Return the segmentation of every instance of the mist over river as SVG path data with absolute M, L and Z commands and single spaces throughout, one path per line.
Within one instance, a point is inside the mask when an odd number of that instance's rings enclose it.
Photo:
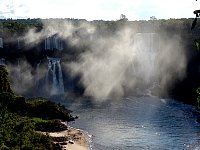
M 88 132 L 92 135 L 92 150 L 144 150 L 148 149 L 153 150 L 180 150 L 185 149 L 187 150 L 200 149 L 199 143 L 200 139 L 200 124 L 195 121 L 199 115 L 194 106 L 189 105 L 170 99 L 161 99 L 157 97 L 143 96 L 138 97 L 129 97 L 123 98 L 119 100 L 109 100 L 104 103 L 98 103 L 92 104 L 88 101 L 84 99 L 71 103 L 66 104 L 67 108 L 68 108 L 74 111 L 73 114 L 80 116 L 73 125 L 73 126 L 84 130 Z

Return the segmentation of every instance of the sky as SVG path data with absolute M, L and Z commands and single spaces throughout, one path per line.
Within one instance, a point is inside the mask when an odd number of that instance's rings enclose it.
M 116 20 L 120 19 L 120 15 L 123 14 L 131 21 L 136 20 L 149 20 L 150 16 L 154 16 L 158 19 L 183 18 L 191 18 L 195 17 L 193 11 L 200 8 L 200 1 L 192 0 L 0 0 L 0 18 L 14 18 L 12 19 L 21 18 L 64 18 L 85 19 L 89 21 L 96 20 Z

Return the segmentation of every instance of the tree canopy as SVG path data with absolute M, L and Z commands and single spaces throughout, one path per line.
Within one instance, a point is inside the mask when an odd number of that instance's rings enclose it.
M 10 85 L 8 78 L 8 73 L 6 70 L 5 66 L 0 65 L 0 150 L 25 150 L 29 149 L 36 150 L 59 150 L 60 148 L 55 145 L 50 137 L 41 134 L 35 131 L 38 130 L 49 131 L 53 130 L 54 131 L 58 131 L 68 128 L 62 124 L 59 120 L 67 121 L 71 121 L 75 119 L 71 115 L 69 110 L 65 109 L 65 107 L 59 104 L 56 104 L 47 100 L 41 98 L 35 99 L 26 99 L 22 96 L 18 96 L 11 90 Z

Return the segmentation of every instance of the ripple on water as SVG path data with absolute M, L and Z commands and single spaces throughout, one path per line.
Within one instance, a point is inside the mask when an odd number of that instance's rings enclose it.
M 195 150 L 199 148 L 197 143 L 200 139 L 200 125 L 195 122 L 198 113 L 194 114 L 194 107 L 175 101 L 167 99 L 161 99 L 154 97 L 130 97 L 116 102 L 115 100 L 108 105 L 104 105 L 101 107 L 98 103 L 98 106 L 84 107 L 80 104 L 72 104 L 70 109 L 75 113 L 80 116 L 74 125 L 75 126 L 82 129 L 87 131 L 94 136 L 92 137 L 93 143 L 93 150 L 130 150 L 134 149 L 138 150 L 151 149 L 156 150 L 165 149 L 174 150 L 187 149 L 189 150 L 192 146 Z

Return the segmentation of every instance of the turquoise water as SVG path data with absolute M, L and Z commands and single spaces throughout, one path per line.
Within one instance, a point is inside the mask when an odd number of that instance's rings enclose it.
M 92 150 L 142 150 L 146 149 L 159 150 L 165 150 L 200 149 L 199 143 L 200 139 L 200 124 L 196 123 L 196 118 L 200 115 L 193 106 L 187 105 L 173 100 L 167 99 L 160 99 L 156 97 L 148 97 L 129 97 L 118 100 L 109 100 L 103 103 L 98 103 L 93 104 L 88 101 L 84 99 L 68 104 L 68 108 L 74 111 L 73 114 L 79 116 L 79 118 L 73 125 L 73 126 L 84 130 L 89 132 L 92 136 Z

